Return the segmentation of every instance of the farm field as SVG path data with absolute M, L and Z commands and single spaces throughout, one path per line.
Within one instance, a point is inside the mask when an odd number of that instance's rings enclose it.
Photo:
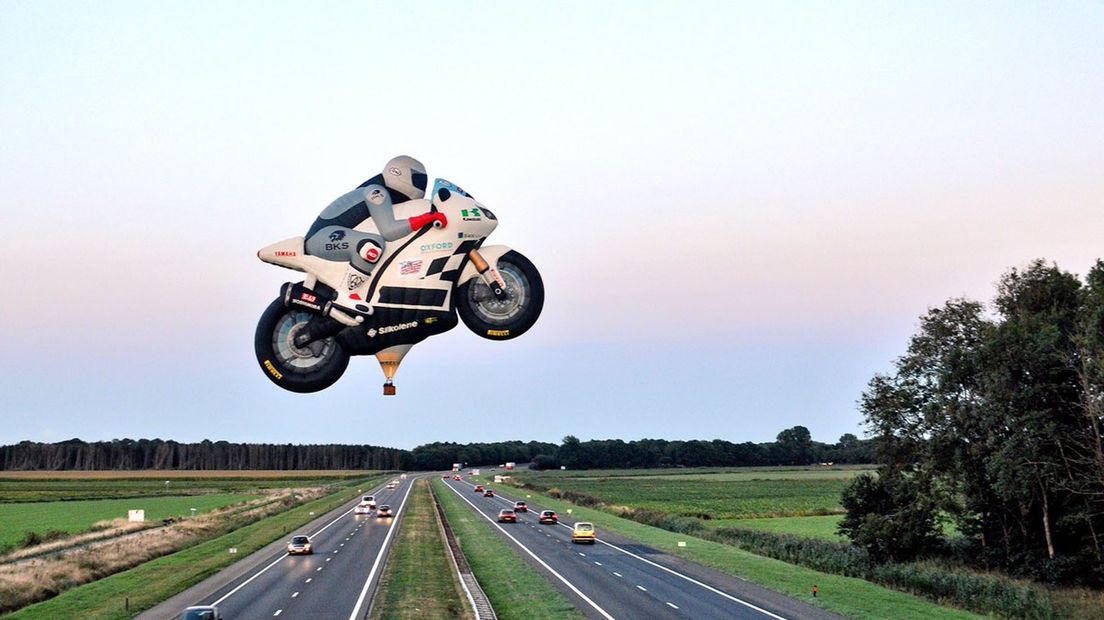
M 731 519 L 702 521 L 703 525 L 711 529 L 731 527 L 811 538 L 836 542 L 846 542 L 846 538 L 838 534 L 836 529 L 843 515 L 822 515 L 823 516 L 788 517 L 745 519 Z
M 297 487 L 317 487 L 346 480 L 369 477 L 379 472 L 325 471 L 212 471 L 208 472 L 143 470 L 138 471 L 78 472 L 0 472 L 0 503 L 19 502 L 193 495 L 212 493 L 255 494 L 258 490 Z
M 0 503 L 0 549 L 10 548 L 23 539 L 27 532 L 35 532 L 41 535 L 54 530 L 74 534 L 89 530 L 96 522 L 115 519 L 126 519 L 128 509 L 144 509 L 146 521 L 158 521 L 171 516 L 191 516 L 191 507 L 196 509 L 196 514 L 202 514 L 214 509 L 255 499 L 257 495 L 219 494 L 205 494 L 193 496 L 172 496 L 73 501 L 59 501 L 16 503 Z
M 716 481 L 747 480 L 763 480 L 838 479 L 849 480 L 863 473 L 871 473 L 875 470 L 870 465 L 842 465 L 829 467 L 789 466 L 761 467 L 702 468 L 629 469 L 558 471 L 525 471 L 524 475 L 535 478 L 552 477 L 559 479 L 588 478 L 691 480 L 702 479 Z
M 635 475 L 607 476 L 594 472 L 522 472 L 515 476 L 518 480 L 544 487 L 587 494 L 613 506 L 625 506 L 700 518 L 704 521 L 841 514 L 840 495 L 853 476 L 866 470 L 858 468 L 844 469 L 756 468 L 752 471 L 733 469 L 667 474 L 668 470 L 636 470 Z

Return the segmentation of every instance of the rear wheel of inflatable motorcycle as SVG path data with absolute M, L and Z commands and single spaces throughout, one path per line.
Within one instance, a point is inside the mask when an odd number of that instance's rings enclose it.
M 480 278 L 472 279 L 458 287 L 456 305 L 460 317 L 469 329 L 482 337 L 493 340 L 508 340 L 522 335 L 536 322 L 543 308 L 544 292 L 542 279 L 536 268 L 526 257 L 515 251 L 509 251 L 497 261 L 497 269 L 506 284 L 507 299 L 499 301 Z
M 317 392 L 330 386 L 338 380 L 347 368 L 349 356 L 333 337 L 318 341 L 301 348 L 294 345 L 294 338 L 311 321 L 312 315 L 297 309 L 285 307 L 281 299 L 276 299 L 266 309 L 258 323 L 255 335 L 255 351 L 257 360 L 264 374 L 274 383 L 284 389 L 300 393 Z

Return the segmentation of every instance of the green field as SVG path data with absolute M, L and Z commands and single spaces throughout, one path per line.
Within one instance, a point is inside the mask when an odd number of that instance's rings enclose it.
M 633 476 L 610 476 L 555 473 L 523 473 L 516 476 L 518 480 L 534 483 L 542 487 L 585 493 L 613 506 L 625 506 L 700 518 L 704 520 L 822 515 L 843 513 L 839 501 L 841 493 L 858 470 L 835 471 L 799 470 L 747 471 L 718 471 L 714 473 L 705 472 L 649 475 L 638 472 Z
M 843 515 L 824 515 L 822 516 L 792 517 L 762 518 L 756 519 L 732 519 L 704 521 L 704 525 L 709 528 L 719 528 L 730 527 L 812 538 L 836 542 L 846 542 L 847 538 L 838 534 L 836 529 Z
M 210 472 L 210 477 L 198 472 L 188 472 L 188 477 L 176 472 L 31 472 L 18 476 L 12 472 L 5 472 L 0 478 L 0 503 L 19 502 L 194 495 L 213 493 L 224 493 L 250 495 L 264 489 L 299 487 L 318 487 L 349 479 L 351 472 L 311 472 L 306 477 L 295 472 Z M 358 472 L 358 479 L 373 474 Z M 50 474 L 59 476 L 51 479 Z
M 688 480 L 701 479 L 716 481 L 733 480 L 816 479 L 838 479 L 849 480 L 861 474 L 874 472 L 869 465 L 846 465 L 826 467 L 788 466 L 765 467 L 700 468 L 634 469 L 550 471 L 526 471 L 519 474 L 536 479 L 545 477 L 559 479 L 596 478 Z
M 41 535 L 54 530 L 74 534 L 89 530 L 97 521 L 126 518 L 129 509 L 144 509 L 146 521 L 158 521 L 171 516 L 190 516 L 192 507 L 200 514 L 214 509 L 255 499 L 258 496 L 231 494 L 207 494 L 203 495 L 175 497 L 170 496 L 116 499 L 14 503 L 0 503 L 0 549 L 11 547 L 23 539 L 27 532 L 35 532 Z

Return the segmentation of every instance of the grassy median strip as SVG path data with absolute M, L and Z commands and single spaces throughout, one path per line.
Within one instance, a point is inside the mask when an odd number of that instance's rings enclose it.
M 915 596 L 885 588 L 864 580 L 828 574 L 746 552 L 731 546 L 657 528 L 550 497 L 533 491 L 500 484 L 489 484 L 494 488 L 515 496 L 532 497 L 531 502 L 576 519 L 594 522 L 599 530 L 599 539 L 603 529 L 671 554 L 747 580 L 793 598 L 857 620 L 880 620 L 885 618 L 958 620 L 983 618 L 978 615 L 959 609 L 944 607 Z M 814 598 L 811 593 L 814 584 L 818 589 L 818 596 Z M 685 548 L 677 546 L 680 541 L 686 542 Z
M 437 495 L 451 526 L 476 578 L 486 594 L 500 620 L 556 620 L 566 618 L 583 618 L 566 597 L 557 590 L 539 573 L 519 556 L 517 550 L 501 539 L 483 517 L 476 514 L 466 505 L 442 482 L 435 480 L 431 483 L 437 486 Z
M 361 490 L 381 483 L 385 476 L 377 476 L 373 478 L 342 483 L 334 493 L 240 528 L 216 538 L 142 564 L 132 569 L 66 591 L 52 599 L 26 607 L 6 617 L 21 620 L 72 618 L 103 620 L 126 619 L 213 575 L 222 569 L 301 527 L 305 524 L 355 498 Z M 237 548 L 237 554 L 229 554 L 229 548 Z M 124 607 L 129 598 L 129 611 Z
M 460 618 L 470 620 L 473 616 L 454 573 L 440 529 L 427 480 L 421 479 L 415 481 L 390 555 L 375 598 L 371 616 L 372 620 L 445 619 Z

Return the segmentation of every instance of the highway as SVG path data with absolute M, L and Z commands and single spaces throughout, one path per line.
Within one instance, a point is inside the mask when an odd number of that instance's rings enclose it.
M 671 556 L 599 530 L 596 545 L 572 544 L 570 536 L 574 521 L 561 514 L 559 525 L 540 525 L 537 519 L 543 507 L 528 500 L 529 513 L 518 513 L 518 523 L 497 523 L 498 510 L 512 507 L 517 497 L 501 493 L 490 499 L 473 491 L 474 485 L 465 480 L 455 481 L 450 478 L 445 484 L 471 509 L 482 515 L 531 564 L 572 601 L 581 612 L 589 618 L 604 619 L 670 618 L 784 620 L 811 619 L 835 619 L 840 617 L 739 579 Z
M 364 617 L 377 584 L 415 477 L 410 475 L 392 491 L 383 486 L 365 490 L 363 494 L 374 494 L 379 505 L 389 504 L 396 516 L 392 518 L 377 518 L 376 514 L 354 515 L 353 510 L 359 498 L 317 519 L 308 526 L 285 537 L 139 616 L 145 618 L 162 620 L 176 617 L 187 607 L 193 605 L 217 605 L 225 619 L 306 618 L 354 620 Z M 311 540 L 313 554 L 290 556 L 286 553 L 286 545 L 291 535 L 306 534 Z

